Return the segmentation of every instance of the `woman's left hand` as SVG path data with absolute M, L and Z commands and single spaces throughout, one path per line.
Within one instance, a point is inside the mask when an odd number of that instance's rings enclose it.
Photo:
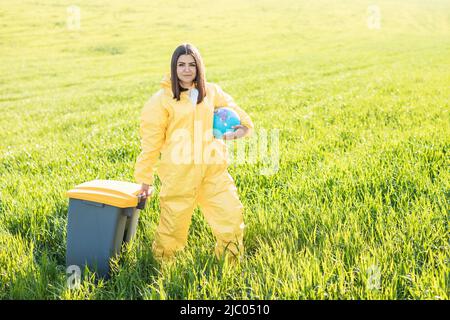
M 231 140 L 240 138 L 246 135 L 249 129 L 245 126 L 241 125 L 237 125 L 232 127 L 232 128 L 236 130 L 233 132 L 228 132 L 224 134 L 222 138 L 225 140 Z

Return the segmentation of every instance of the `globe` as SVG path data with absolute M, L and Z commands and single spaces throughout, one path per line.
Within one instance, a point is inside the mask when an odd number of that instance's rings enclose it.
M 240 119 L 237 113 L 233 110 L 229 108 L 225 107 L 221 107 L 214 111 L 213 124 L 213 134 L 215 138 L 221 139 L 225 133 L 236 131 L 232 127 L 240 124 Z

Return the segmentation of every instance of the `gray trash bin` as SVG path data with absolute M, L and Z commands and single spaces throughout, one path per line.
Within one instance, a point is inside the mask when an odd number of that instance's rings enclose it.
M 101 277 L 109 277 L 110 266 L 109 265 L 110 259 L 118 254 L 123 243 L 131 240 L 135 235 L 139 217 L 139 211 L 144 208 L 146 199 L 140 200 L 137 195 L 142 187 L 138 184 L 128 182 L 109 180 L 94 180 L 79 185 L 66 193 L 69 198 L 69 207 L 67 227 L 67 240 L 66 263 L 67 268 L 78 267 L 81 273 L 86 265 Z

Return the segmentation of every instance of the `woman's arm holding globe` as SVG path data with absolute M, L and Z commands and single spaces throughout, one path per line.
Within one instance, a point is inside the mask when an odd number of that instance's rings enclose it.
M 233 132 L 228 132 L 221 137 L 225 140 L 229 140 L 241 138 L 250 136 L 254 127 L 251 119 L 247 113 L 243 109 L 236 105 L 232 97 L 227 93 L 223 91 L 219 85 L 215 84 L 215 88 L 216 90 L 215 94 L 214 103 L 216 107 L 226 107 L 231 109 L 235 111 L 238 115 L 240 119 L 240 124 L 233 127 L 236 130 Z

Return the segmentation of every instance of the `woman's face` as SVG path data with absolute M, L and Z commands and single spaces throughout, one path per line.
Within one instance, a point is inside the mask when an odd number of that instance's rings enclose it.
M 178 57 L 177 66 L 177 75 L 179 80 L 186 85 L 191 85 L 194 80 L 196 76 L 196 64 L 194 58 L 190 55 L 182 55 Z

